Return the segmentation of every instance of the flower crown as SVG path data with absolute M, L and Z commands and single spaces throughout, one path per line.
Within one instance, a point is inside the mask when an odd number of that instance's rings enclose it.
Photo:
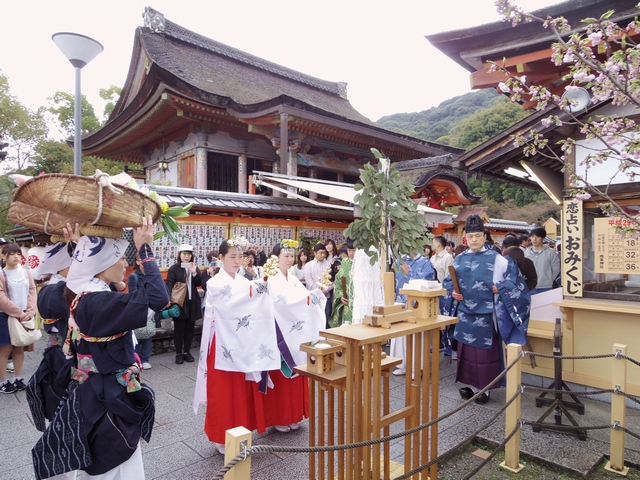
M 294 249 L 298 248 L 299 244 L 299 241 L 288 239 L 283 239 L 280 244 L 281 248 L 290 249 Z
M 227 240 L 226 239 L 227 244 L 231 247 L 238 248 L 242 248 L 240 249 L 245 250 L 250 244 L 250 243 L 245 237 L 241 236 L 234 236 L 234 237 Z

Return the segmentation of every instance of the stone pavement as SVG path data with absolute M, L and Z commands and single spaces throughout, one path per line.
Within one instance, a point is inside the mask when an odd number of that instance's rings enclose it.
M 217 453 L 203 431 L 204 409 L 194 416 L 192 405 L 197 363 L 176 365 L 173 352 L 151 356 L 152 369 L 144 372 L 144 379 L 156 392 L 156 422 L 150 444 L 141 441 L 147 479 L 167 480 L 180 479 L 198 480 L 210 479 L 223 465 L 223 457 Z M 13 395 L 0 395 L 0 422 L 2 426 L 0 438 L 0 480 L 12 480 L 33 479 L 30 450 L 40 435 L 33 426 L 24 391 Z M 533 433 L 530 426 L 522 430 L 521 451 L 533 457 L 585 474 L 609 453 L 609 430 L 588 431 L 588 440 L 582 441 L 570 436 L 548 431 Z M 450 448 L 489 419 L 505 403 L 505 389 L 493 391 L 491 401 L 483 406 L 473 404 L 440 424 L 439 449 L 441 453 Z M 252 480 L 308 479 L 308 454 L 265 453 L 252 456 Z M 445 413 L 461 404 L 457 385 L 453 383 L 455 362 L 449 363 L 449 357 L 443 357 L 441 363 L 441 379 L 440 414 Z M 284 434 L 272 430 L 259 435 L 254 433 L 254 444 L 307 446 L 309 440 L 306 420 L 298 431 Z M 610 404 L 587 397 L 584 401 L 586 408 L 585 415 L 574 415 L 582 426 L 610 424 Z M 527 420 L 537 420 L 544 410 L 535 407 L 536 393 L 525 390 L 522 402 L 522 417 Z M 404 377 L 391 377 L 391 409 L 404 406 Z M 504 416 L 482 433 L 479 437 L 490 442 L 500 443 L 504 437 Z M 640 464 L 640 442 L 627 434 L 625 460 L 636 465 Z M 627 412 L 627 429 L 640 434 L 640 411 L 630 407 Z M 25 374 L 27 378 L 34 372 L 40 357 L 39 353 L 26 353 Z M 403 444 L 401 439 L 392 443 L 391 454 L 393 460 L 401 462 L 403 458 Z M 403 421 L 392 425 L 392 433 L 401 432 Z M 527 381 L 542 383 L 535 377 L 528 377 Z M 42 340 L 37 349 L 42 352 L 43 344 Z

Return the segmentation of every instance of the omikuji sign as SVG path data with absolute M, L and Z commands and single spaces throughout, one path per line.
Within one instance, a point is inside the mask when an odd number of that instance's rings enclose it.
M 594 220 L 596 246 L 595 244 L 595 272 L 600 273 L 623 274 L 640 274 L 640 240 L 636 238 L 625 237 L 617 231 L 617 227 L 631 226 L 631 221 L 624 219 L 600 218 Z
M 583 279 L 582 245 L 583 229 L 583 214 L 581 201 L 563 201 L 563 208 L 562 237 L 563 241 L 562 248 L 562 277 L 563 294 L 569 296 L 582 297 Z

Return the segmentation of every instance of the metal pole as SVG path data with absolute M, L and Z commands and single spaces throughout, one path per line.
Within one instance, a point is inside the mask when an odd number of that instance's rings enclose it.
M 81 76 L 81 68 L 75 66 L 75 87 L 74 110 L 74 123 L 75 127 L 74 142 L 74 175 L 81 175 L 82 145 L 81 133 L 82 125 L 82 113 Z

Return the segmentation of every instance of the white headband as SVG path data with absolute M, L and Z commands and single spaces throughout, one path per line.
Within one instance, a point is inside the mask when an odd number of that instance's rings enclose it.
M 73 255 L 73 259 L 67 277 L 67 287 L 77 294 L 86 291 L 91 280 L 98 274 L 112 266 L 124 255 L 128 245 L 126 241 L 122 239 L 113 239 L 101 237 L 88 236 L 84 236 L 79 239 Z
M 72 260 L 67 249 L 67 243 L 63 242 L 58 242 L 46 247 L 34 247 L 29 250 L 28 257 L 28 263 L 31 269 L 34 279 L 39 279 L 48 274 L 55 274 L 71 265 Z

